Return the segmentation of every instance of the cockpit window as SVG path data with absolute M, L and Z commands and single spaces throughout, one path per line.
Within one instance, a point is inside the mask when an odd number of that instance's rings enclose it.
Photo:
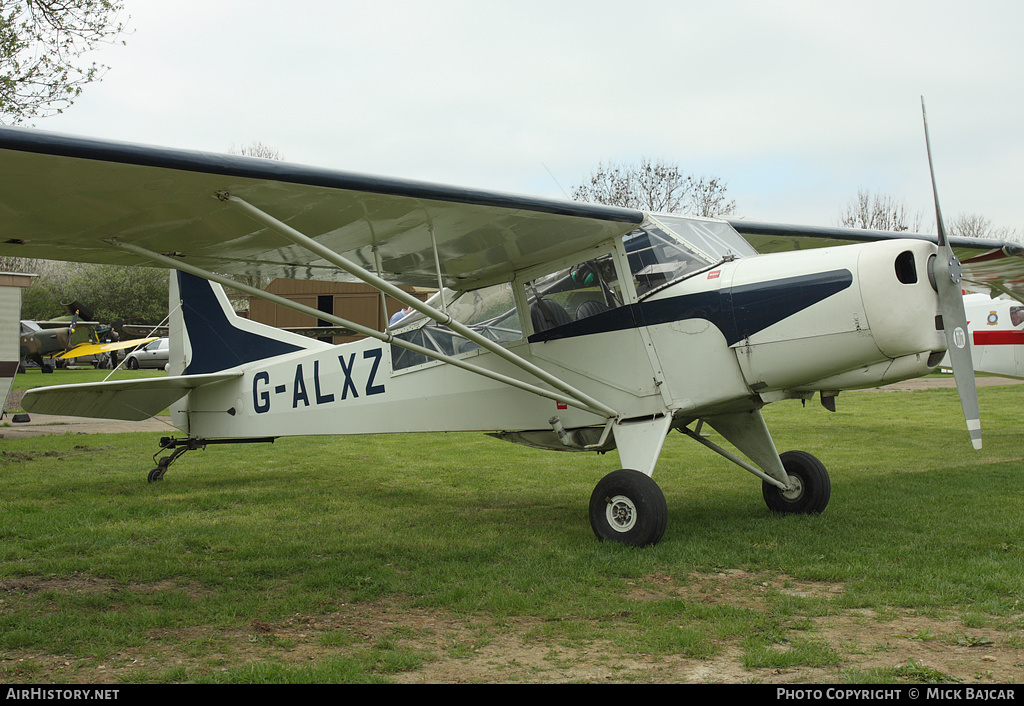
M 622 306 L 625 300 L 612 254 L 605 253 L 584 262 L 563 267 L 525 283 L 525 293 L 531 319 L 532 332 L 537 333 L 600 315 Z M 498 343 L 506 343 L 522 339 L 524 331 L 518 313 L 512 284 L 504 283 L 456 295 L 448 289 L 444 291 L 448 315 L 481 335 Z M 413 343 L 430 351 L 451 356 L 472 351 L 481 346 L 418 312 L 414 312 L 392 325 L 396 338 Z M 392 344 L 392 367 L 396 371 L 426 363 L 433 359 L 424 354 Z M 441 309 L 440 295 L 436 295 L 426 303 Z
M 1012 306 L 1010 309 L 1010 314 L 1012 325 L 1016 328 L 1020 328 L 1024 323 L 1024 307 L 1016 306 Z
M 641 296 L 669 283 L 706 270 L 725 260 L 758 254 L 727 222 L 657 214 L 623 239 L 624 245 L 637 295 Z M 524 283 L 533 334 L 601 315 L 623 306 L 627 297 L 617 273 L 613 253 L 606 252 L 587 261 L 559 269 Z M 448 313 L 456 320 L 492 341 L 506 343 L 522 339 L 524 331 L 516 307 L 513 285 L 505 283 L 458 294 L 449 290 L 436 294 L 428 303 L 440 310 L 442 294 Z M 397 337 L 433 352 L 451 356 L 469 352 L 481 346 L 418 312 L 413 312 L 390 326 Z M 430 356 L 392 345 L 392 368 L 397 371 L 429 362 Z
M 536 333 L 595 316 L 622 306 L 624 297 L 611 254 L 605 254 L 593 259 L 548 274 L 526 283 L 526 291 L 530 307 L 532 329 Z
M 522 339 L 522 328 L 517 312 L 511 283 L 503 283 L 477 290 L 464 292 L 457 296 L 450 290 L 444 290 L 447 312 L 455 320 L 494 342 L 508 342 Z M 414 312 L 397 322 L 391 327 L 398 330 L 396 337 L 438 353 L 455 355 L 479 348 L 478 344 L 458 334 L 418 312 Z M 392 366 L 395 371 L 428 362 L 429 356 L 392 344 Z M 436 308 L 441 309 L 441 293 L 437 293 L 426 302 Z

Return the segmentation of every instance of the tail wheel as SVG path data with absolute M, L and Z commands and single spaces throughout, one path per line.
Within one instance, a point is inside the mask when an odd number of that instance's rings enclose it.
M 830 478 L 824 465 L 814 455 L 801 451 L 789 451 L 779 455 L 784 467 L 790 478 L 791 488 L 787 492 L 764 481 L 762 487 L 762 493 L 767 506 L 774 512 L 785 514 L 818 514 L 824 511 L 829 502 L 831 491 Z
M 592 493 L 589 506 L 589 518 L 594 532 L 599 540 L 606 540 L 639 547 L 656 544 L 663 537 L 667 522 L 667 503 L 659 486 L 646 474 L 635 470 L 624 469 L 611 472 L 599 482 Z

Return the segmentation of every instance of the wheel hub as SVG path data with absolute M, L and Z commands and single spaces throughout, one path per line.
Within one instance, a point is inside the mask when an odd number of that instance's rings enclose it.
M 804 485 L 800 476 L 790 472 L 789 477 L 789 489 L 781 491 L 781 495 L 788 501 L 797 501 L 802 495 L 804 491 Z
M 609 526 L 614 530 L 618 532 L 628 532 L 635 526 L 637 518 L 637 513 L 636 506 L 629 497 L 618 495 L 611 498 L 606 506 L 606 516 Z

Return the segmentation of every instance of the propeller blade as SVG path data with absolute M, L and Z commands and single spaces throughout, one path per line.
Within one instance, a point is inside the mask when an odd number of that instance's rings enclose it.
M 970 438 L 975 449 L 982 449 L 982 444 L 979 407 L 971 349 L 968 339 L 968 324 L 964 307 L 961 283 L 962 272 L 961 265 L 949 243 L 940 209 L 929 137 L 924 100 L 922 96 L 922 111 L 929 165 L 935 204 L 938 235 L 938 251 L 933 263 L 933 277 L 938 296 L 939 307 L 947 343 L 948 353 Z

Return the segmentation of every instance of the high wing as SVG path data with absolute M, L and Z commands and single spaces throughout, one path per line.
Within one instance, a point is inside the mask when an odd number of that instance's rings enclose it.
M 1024 246 L 1014 242 L 990 239 L 950 237 L 949 241 L 963 268 L 963 281 L 968 288 L 985 291 L 994 296 L 1005 293 L 1024 303 Z M 735 218 L 725 219 L 761 254 L 827 247 L 882 240 L 907 239 L 918 239 L 936 243 L 938 236 L 851 228 L 804 226 L 758 222 Z
M 252 219 L 239 204 L 247 204 L 388 281 L 417 286 L 438 287 L 438 261 L 443 285 L 462 291 L 510 279 L 514 271 L 570 255 L 631 230 L 644 220 L 642 211 L 518 196 L 347 173 L 256 158 L 167 149 L 66 136 L 23 128 L 1 127 L 0 132 L 0 171 L 4 182 L 0 199 L 0 254 L 116 264 L 150 265 L 154 262 L 138 255 L 139 248 L 171 257 L 212 272 L 307 279 L 351 279 L 344 271 Z
M 283 330 L 313 338 L 355 335 L 357 332 L 350 328 L 337 326 L 314 326 L 310 327 L 279 327 Z
M 74 326 L 74 328 L 88 326 L 99 326 L 101 323 L 94 321 L 81 321 L 73 322 L 69 316 L 64 320 L 52 320 L 42 321 L 36 320 L 35 323 L 43 329 L 68 328 Z
M 307 327 L 279 327 L 284 330 L 314 338 L 330 336 L 344 336 L 353 335 L 357 333 L 350 328 L 338 326 L 311 326 Z M 167 325 L 157 326 L 122 325 L 122 330 L 129 335 L 146 336 L 150 334 L 156 334 L 156 336 L 167 336 L 169 330 Z
M 151 338 L 137 339 L 120 342 L 103 343 L 99 344 L 95 343 L 82 343 L 61 354 L 53 357 L 60 359 L 68 359 L 98 354 L 99 353 L 132 348 L 157 340 L 158 337 L 149 337 Z
M 123 324 L 120 329 L 129 336 L 146 337 L 155 336 L 159 337 L 168 335 L 169 328 L 165 325 L 147 326 L 128 324 Z

